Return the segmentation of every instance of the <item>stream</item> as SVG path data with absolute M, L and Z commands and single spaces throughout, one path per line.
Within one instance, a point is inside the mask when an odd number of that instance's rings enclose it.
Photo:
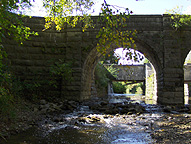
M 115 94 L 109 99 L 109 103 L 113 104 L 127 102 L 129 101 L 138 103 L 145 108 L 145 112 L 140 114 L 141 113 L 125 114 L 114 114 L 116 115 L 101 113 L 97 113 L 89 108 L 89 106 L 83 105 L 79 106 L 76 110 L 71 113 L 65 114 L 61 114 L 53 118 L 48 118 L 38 123 L 38 125 L 31 128 L 26 131 L 10 137 L 5 144 L 151 144 L 156 142 L 152 138 L 153 129 L 158 129 L 153 125 L 156 120 L 161 118 L 164 114 L 161 110 L 160 106 L 152 104 L 147 104 L 139 99 L 144 96 L 140 95 Z

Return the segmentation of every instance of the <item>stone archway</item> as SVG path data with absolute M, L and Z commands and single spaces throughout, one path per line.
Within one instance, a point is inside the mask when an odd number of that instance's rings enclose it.
M 3 44 L 9 57 L 8 58 L 11 64 L 12 71 L 17 77 L 24 76 L 21 74 L 26 73 L 25 78 L 29 77 L 31 79 L 37 75 L 29 75 L 29 72 L 38 72 L 38 75 L 46 76 L 51 65 L 46 62 L 52 58 L 56 60 L 61 59 L 66 59 L 66 62 L 72 59 L 76 60 L 71 68 L 74 70 L 71 77 L 75 80 L 66 85 L 67 88 L 52 91 L 60 94 L 60 90 L 65 99 L 80 99 L 88 99 L 91 94 L 91 83 L 95 66 L 100 57 L 96 50 L 96 36 L 101 26 L 97 21 L 98 17 L 96 16 L 92 19 L 95 21 L 96 27 L 91 29 L 91 28 L 84 32 L 81 31 L 81 25 L 79 25 L 75 28 L 68 27 L 59 33 L 53 30 L 42 31 L 44 28 L 44 19 L 38 17 L 30 19 L 29 18 L 25 19 L 25 24 L 31 27 L 31 30 L 38 31 L 39 35 L 36 37 L 32 37 L 31 41 L 26 41 L 23 46 L 19 46 L 10 39 L 3 40 Z M 183 27 L 178 31 L 174 31 L 171 26 L 169 15 L 132 15 L 127 22 L 127 26 L 123 29 L 133 30 L 137 29 L 137 38 L 135 38 L 137 46 L 137 50 L 146 54 L 146 56 L 152 63 L 156 70 L 158 103 L 168 105 L 180 105 L 184 104 L 184 75 L 183 64 L 187 55 L 190 50 L 191 43 L 190 38 L 191 32 L 189 27 Z M 59 87 L 65 87 L 61 83 Z M 114 44 L 112 48 L 117 48 Z M 55 47 L 57 51 L 52 51 Z
M 91 85 L 94 80 L 94 72 L 96 64 L 98 63 L 102 55 L 96 50 L 96 45 L 89 53 L 85 60 L 85 61 L 82 68 L 82 75 L 81 82 L 82 80 L 82 85 L 81 90 L 82 88 L 81 95 L 81 100 L 88 99 L 91 97 Z M 162 71 L 161 64 L 157 54 L 156 53 L 148 44 L 138 39 L 135 39 L 135 42 L 137 46 L 137 48 L 136 50 L 140 51 L 142 53 L 146 54 L 146 56 L 153 65 L 156 71 L 157 82 L 160 82 L 160 78 Z M 114 43 L 111 48 L 111 49 L 115 49 L 118 48 Z M 157 83 L 158 87 L 160 88 L 160 83 Z
M 191 69 L 191 49 L 186 56 L 184 64 L 183 68 L 184 66 L 184 100 L 185 104 L 190 104 L 191 102 L 191 71 L 190 73 Z

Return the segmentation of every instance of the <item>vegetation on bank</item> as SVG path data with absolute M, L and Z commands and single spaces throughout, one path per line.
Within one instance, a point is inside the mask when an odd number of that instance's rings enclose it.
M 127 82 L 114 82 L 112 83 L 113 85 L 114 93 L 131 94 L 143 94 L 143 83 L 128 84 Z
M 126 93 L 126 87 L 125 83 L 121 82 L 114 82 L 116 81 L 112 82 L 113 86 L 113 90 L 115 94 L 116 93 L 122 94 Z
M 126 93 L 133 94 L 143 94 L 143 92 L 144 86 L 142 82 L 141 83 L 137 83 L 129 85 L 126 86 Z
M 95 80 L 98 92 L 99 91 L 104 91 L 106 95 L 107 93 L 107 91 L 108 83 L 112 83 L 113 87 L 114 93 L 118 93 L 125 94 L 125 93 L 132 94 L 142 94 L 143 92 L 143 83 L 140 83 L 130 84 L 127 82 L 122 82 L 112 81 L 117 77 L 118 69 L 113 67 L 113 64 L 109 65 L 111 66 L 106 66 L 106 68 L 103 64 L 103 61 L 102 61 L 98 63 L 95 70 Z
M 111 65 L 110 68 L 110 72 L 104 67 L 103 62 L 99 62 L 96 66 L 95 71 L 95 82 L 97 90 L 98 96 L 100 95 L 105 96 L 103 95 L 107 95 L 107 91 L 108 83 L 111 82 L 112 79 L 114 78 L 111 73 L 109 73 L 111 72 L 115 72 L 115 71 L 112 67 Z

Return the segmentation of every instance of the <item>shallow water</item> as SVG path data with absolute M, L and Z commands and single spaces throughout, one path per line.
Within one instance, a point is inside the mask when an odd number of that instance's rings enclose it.
M 136 143 L 143 144 L 152 143 L 152 139 L 150 135 L 150 129 L 136 121 L 134 120 L 130 121 L 121 120 L 125 118 L 119 117 L 115 117 L 113 118 L 108 120 L 107 119 L 105 124 L 95 124 L 73 125 L 60 123 L 58 124 L 53 123 L 44 125 L 41 127 L 29 129 L 29 130 L 25 132 L 12 137 L 8 141 L 7 143 L 12 144 L 23 144 L 21 143 L 30 144 L 60 144 L 64 143 L 73 144 L 127 144 L 125 143 L 138 144 Z
M 66 115 L 62 115 L 58 116 L 63 120 L 60 122 L 55 122 L 51 119 L 48 119 L 39 123 L 39 125 L 28 130 L 27 131 L 11 137 L 6 143 L 11 144 L 145 144 L 154 143 L 151 137 L 152 129 L 152 123 L 157 119 L 161 117 L 161 113 L 154 113 L 158 111 L 158 107 L 153 105 L 149 105 L 145 104 L 145 106 L 148 111 L 151 110 L 150 113 L 147 113 L 139 115 L 134 114 L 132 115 L 122 115 L 108 116 L 100 114 L 95 114 L 86 106 L 81 106 L 78 110 Z M 93 123 L 88 123 L 80 122 L 76 119 L 82 114 L 85 115 L 89 115 L 90 117 L 94 116 L 103 120 L 101 122 Z M 116 94 L 116 95 L 109 99 L 111 103 L 117 103 L 126 101 L 130 100 L 130 96 L 124 95 L 120 95 Z

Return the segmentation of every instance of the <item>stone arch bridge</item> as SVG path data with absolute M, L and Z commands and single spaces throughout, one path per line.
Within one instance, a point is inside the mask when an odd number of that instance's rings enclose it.
M 116 77 L 114 77 L 114 78 L 110 80 L 112 81 L 116 81 L 129 82 L 125 84 L 128 85 L 129 85 L 137 83 L 143 82 L 143 95 L 145 95 L 145 83 L 147 80 L 146 73 L 147 69 L 146 64 L 134 65 L 119 65 L 115 64 L 115 65 L 108 64 L 104 64 L 104 65 L 106 68 L 111 66 L 117 70 L 116 73 Z M 109 82 L 108 87 L 108 94 L 112 94 L 114 93 L 113 90 L 112 82 Z
M 26 26 L 29 26 L 32 30 L 37 31 L 39 35 L 33 37 L 22 45 L 18 45 L 10 38 L 6 38 L 3 43 L 8 55 L 9 64 L 11 65 L 12 72 L 23 81 L 48 80 L 52 78 L 49 74 L 50 67 L 52 63 L 52 60 L 64 59 L 65 62 L 72 61 L 72 67 L 73 71 L 71 77 L 74 79 L 66 84 L 64 80 L 60 79 L 57 79 L 57 88 L 50 87 L 43 90 L 52 95 L 58 95 L 68 99 L 83 100 L 91 98 L 92 83 L 94 82 L 94 73 L 95 67 L 101 56 L 101 54 L 97 52 L 96 47 L 97 42 L 96 35 L 98 33 L 100 25 L 97 22 L 98 16 L 92 17 L 92 18 L 97 25 L 94 29 L 89 29 L 83 33 L 80 24 L 74 28 L 67 26 L 61 32 L 51 29 L 44 31 L 44 18 L 39 17 L 25 18 L 23 20 Z M 132 30 L 136 29 L 138 32 L 135 42 L 138 50 L 146 55 L 155 68 L 156 71 L 158 103 L 163 104 L 184 104 L 184 76 L 183 65 L 186 57 L 191 48 L 191 43 L 190 39 L 191 31 L 191 27 L 182 27 L 181 30 L 175 31 L 170 24 L 170 17 L 166 15 L 133 15 L 128 20 L 126 29 Z M 114 43 L 112 48 L 117 48 Z M 48 83 L 44 83 L 44 85 L 48 85 Z M 40 91 L 44 89 L 43 88 L 38 90 Z

